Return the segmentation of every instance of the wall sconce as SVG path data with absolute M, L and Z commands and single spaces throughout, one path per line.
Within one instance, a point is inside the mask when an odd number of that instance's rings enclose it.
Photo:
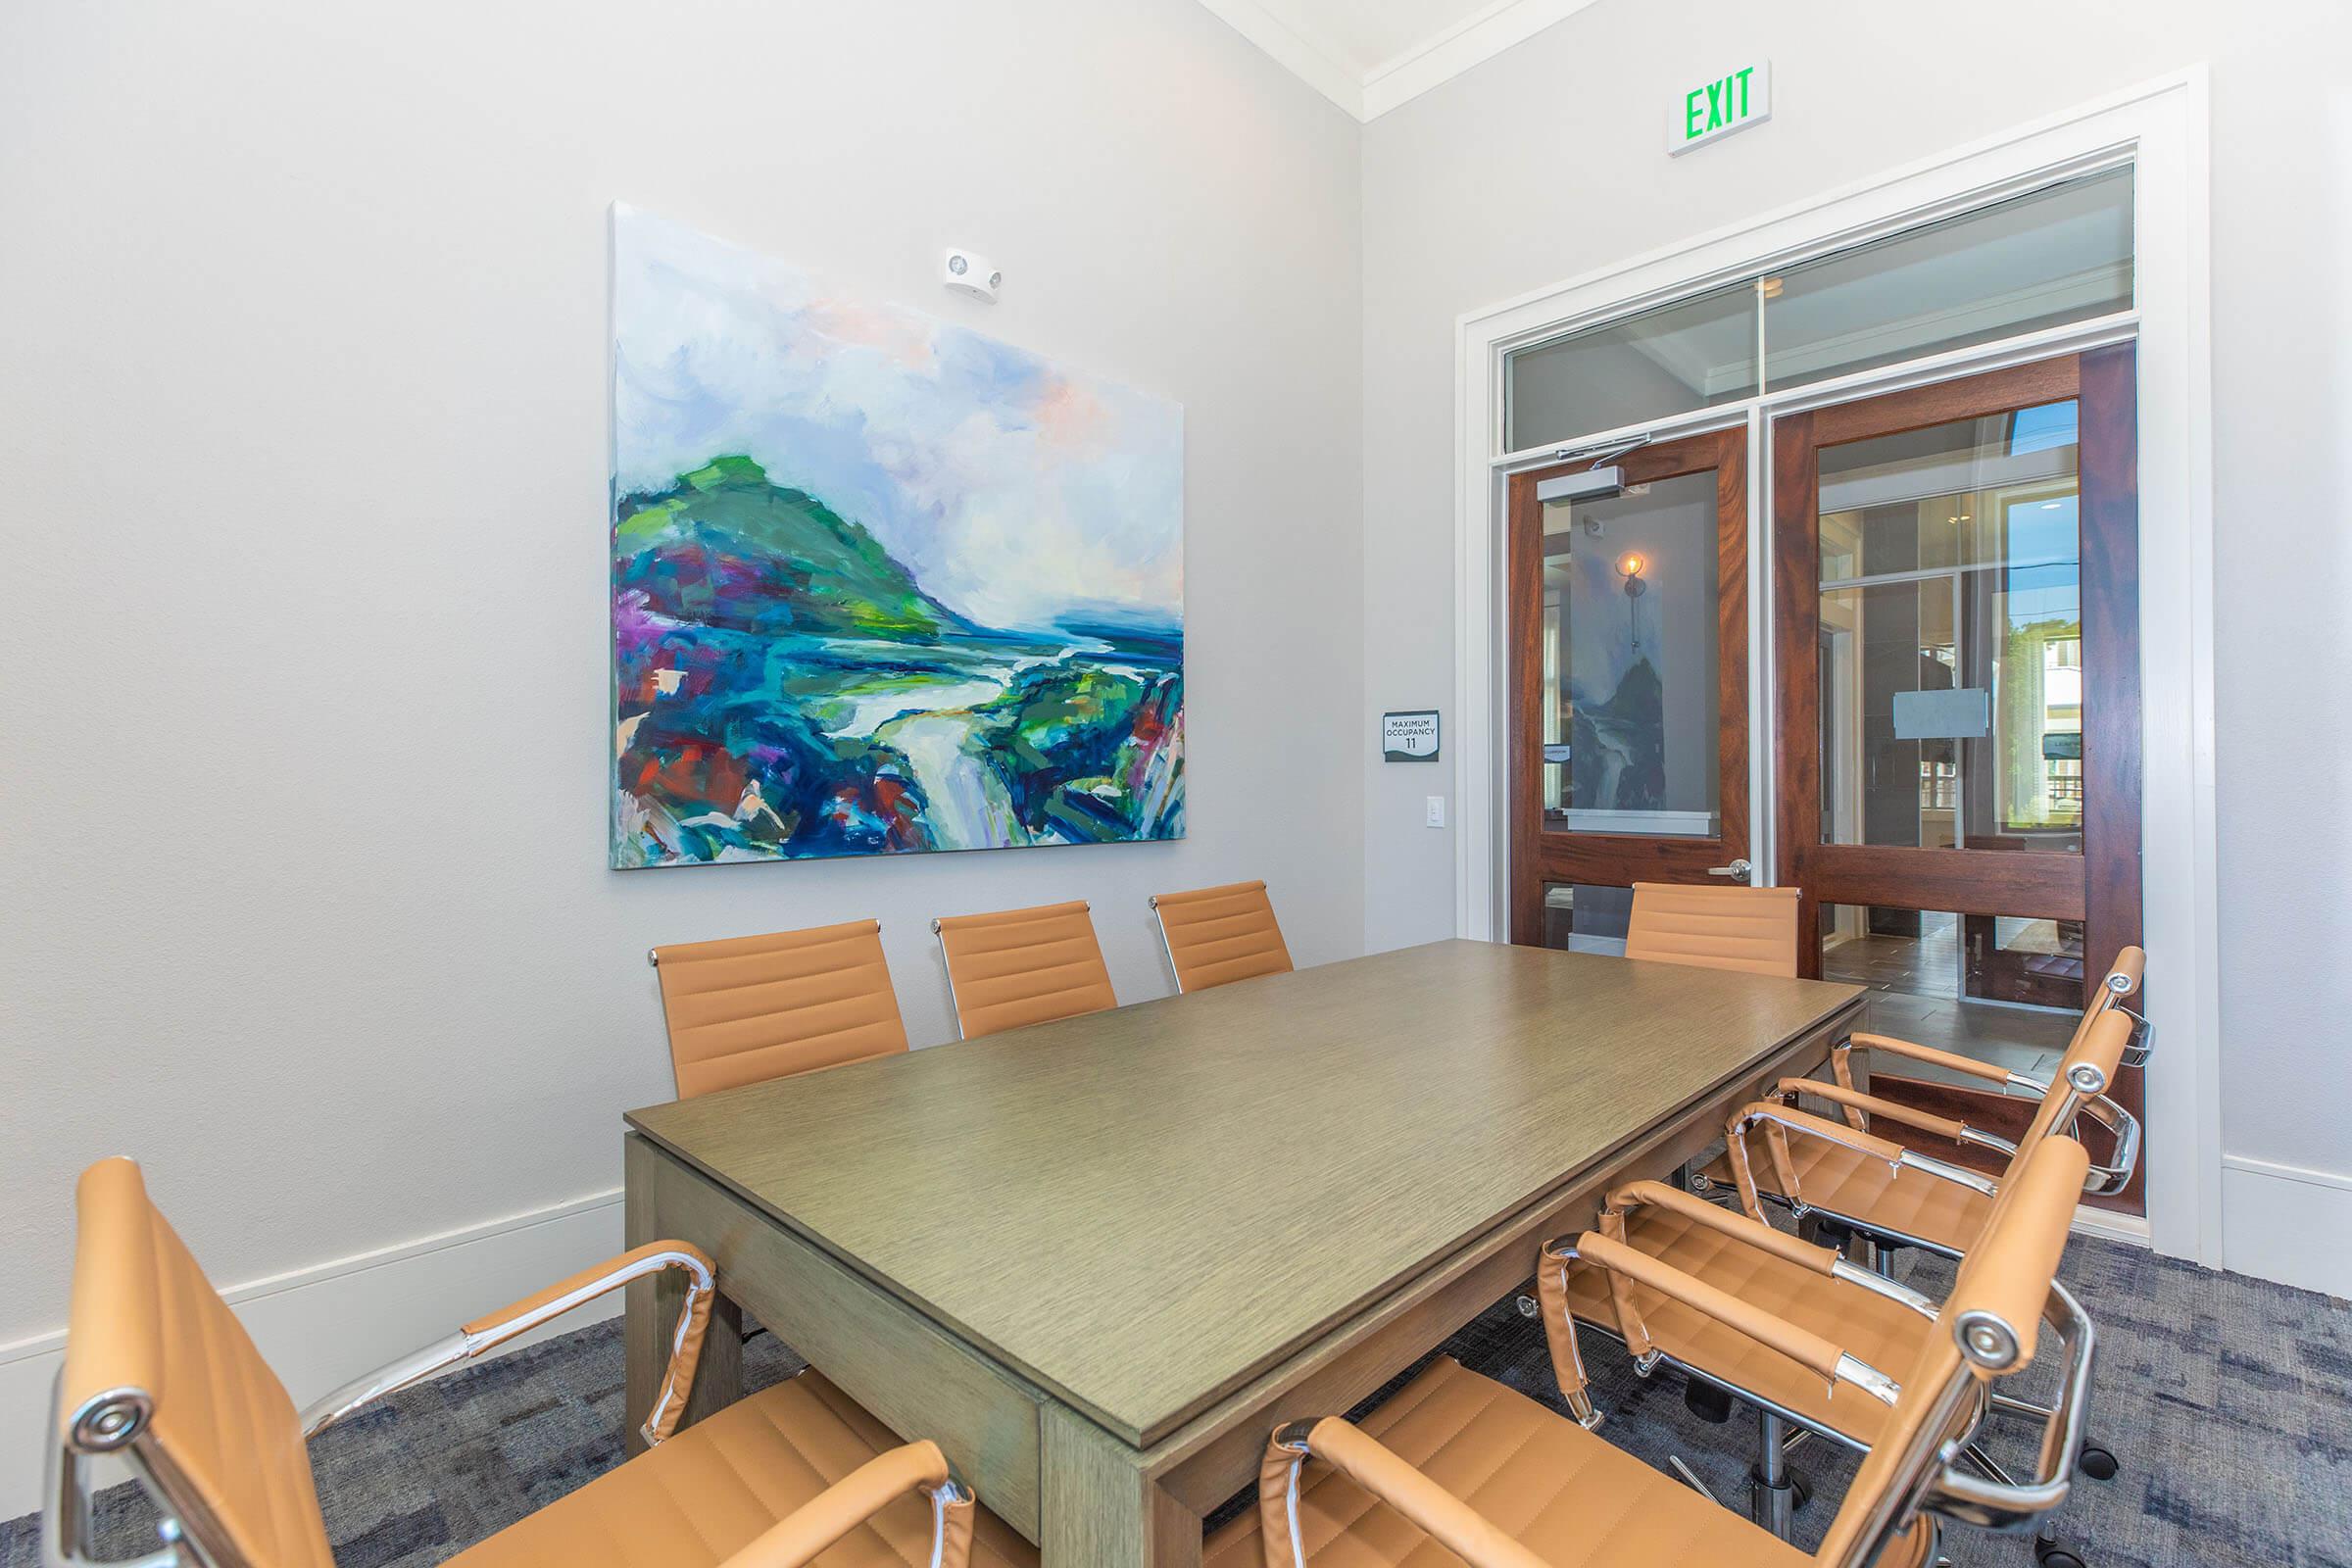
M 1624 580 L 1624 591 L 1629 601 L 1629 623 L 1631 630 L 1632 651 L 1637 657 L 1641 653 L 1638 612 L 1634 602 L 1643 595 L 1647 586 L 1642 574 L 1648 564 L 1641 553 L 1628 551 L 1618 557 L 1615 565 Z

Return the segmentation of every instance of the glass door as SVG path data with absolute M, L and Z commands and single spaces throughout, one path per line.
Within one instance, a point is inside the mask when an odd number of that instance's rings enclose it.
M 1744 426 L 1635 449 L 1606 463 L 1621 471 L 1621 486 L 1598 488 L 1591 461 L 1513 475 L 1508 545 L 1512 941 L 1523 944 L 1621 953 L 1634 882 L 1749 879 L 1746 430 Z
M 2138 672 L 2132 353 L 2123 345 L 1783 417 L 1774 422 L 1779 833 L 1782 878 L 1802 888 L 1802 971 L 1873 988 L 1873 1029 L 1988 1060 L 2046 1081 L 2071 1038 L 2086 994 L 2121 947 L 2140 940 Z M 2032 1102 L 1986 1093 L 1959 1076 L 1905 1065 L 1880 1092 L 2009 1136 L 2023 1130 Z M 2120 1098 L 2137 1111 L 2137 1072 L 2125 1073 Z

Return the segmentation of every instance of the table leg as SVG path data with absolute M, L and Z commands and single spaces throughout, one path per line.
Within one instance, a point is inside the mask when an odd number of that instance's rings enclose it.
M 625 1355 L 624 1450 L 632 1456 L 646 1448 L 641 1430 L 666 1372 L 688 1282 L 678 1269 L 664 1269 L 625 1287 L 624 1351 Z M 723 1281 L 712 1310 L 681 1425 L 690 1425 L 739 1398 L 742 1393 L 742 1315 L 740 1305 L 724 1294 Z M 634 1137 L 624 1140 L 624 1228 L 627 1248 L 670 1237 L 660 1212 L 657 1158 Z
M 1201 1558 L 1201 1520 L 1143 1471 L 1137 1450 L 1083 1417 L 1051 1402 L 1040 1409 L 1044 1460 L 1041 1544 L 1043 1568 L 1199 1568 Z

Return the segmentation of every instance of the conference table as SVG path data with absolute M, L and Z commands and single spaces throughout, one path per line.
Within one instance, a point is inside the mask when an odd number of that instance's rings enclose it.
M 1495 944 L 1448 941 L 1221 987 L 633 1111 L 624 1138 L 627 1241 L 684 1238 L 715 1256 L 720 1294 L 686 1421 L 741 1396 L 741 1314 L 747 1310 L 900 1435 L 935 1439 L 988 1506 L 1040 1547 L 1046 1568 L 1194 1568 L 1204 1514 L 1253 1481 L 1269 1430 L 1296 1417 L 1344 1412 L 1531 1276 L 1541 1242 L 1589 1227 L 1602 1193 L 1622 1180 L 1669 1174 L 1719 1137 L 1726 1116 L 1786 1074 L 1809 1072 L 1863 1019 L 1860 988 Z M 628 1431 L 636 1433 L 660 1379 L 683 1292 L 669 1272 L 630 1286 L 626 1324 Z

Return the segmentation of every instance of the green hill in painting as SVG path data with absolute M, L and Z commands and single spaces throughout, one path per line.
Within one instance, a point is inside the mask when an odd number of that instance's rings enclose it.
M 750 458 L 719 456 L 662 489 L 617 497 L 614 529 L 615 864 L 623 866 L 1180 837 L 1184 830 L 1182 629 L 1112 606 L 1085 606 L 1084 626 L 1015 631 L 978 627 L 939 602 L 867 530 L 806 491 L 778 485 Z
M 621 497 L 614 533 L 616 589 L 643 593 L 647 610 L 671 619 L 748 633 L 871 637 L 921 643 L 977 629 L 929 596 L 866 530 L 805 492 L 772 484 L 760 465 L 748 457 L 724 456 L 681 477 L 670 489 Z

